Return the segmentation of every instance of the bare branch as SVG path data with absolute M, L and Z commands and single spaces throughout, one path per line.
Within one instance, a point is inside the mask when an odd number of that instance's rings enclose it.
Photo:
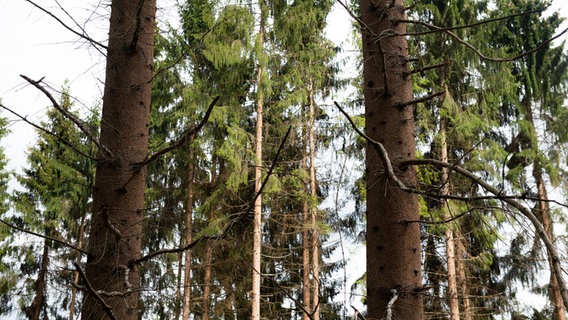
M 220 98 L 218 95 L 211 103 L 205 113 L 200 123 L 198 123 L 194 128 L 187 129 L 183 132 L 178 140 L 173 142 L 170 146 L 158 151 L 141 162 L 136 164 L 134 169 L 136 170 L 159 158 L 165 154 L 184 145 L 188 141 L 198 133 L 208 120 L 214 107 Z
M 93 133 L 85 126 L 84 122 L 76 117 L 69 111 L 61 107 L 54 97 L 51 94 L 51 93 L 40 84 L 43 78 L 37 81 L 35 81 L 28 77 L 24 75 L 19 75 L 43 93 L 50 101 L 55 109 L 56 109 L 68 119 L 74 123 L 87 137 L 91 141 L 96 145 L 103 154 L 104 158 L 112 158 L 112 153 L 96 139 Z
M 394 105 L 394 107 L 401 109 L 410 106 L 425 102 L 433 99 L 446 93 L 445 91 L 440 91 L 442 92 L 438 92 L 430 94 L 420 98 L 405 102 L 399 103 Z
M 86 288 L 89 294 L 91 294 L 102 306 L 104 311 L 110 319 L 112 319 L 117 320 L 117 319 L 112 310 L 112 307 L 106 303 L 104 299 L 96 292 L 90 283 L 84 272 L 77 262 L 74 262 L 74 265 L 80 276 L 83 280 L 85 282 Z
M 360 313 L 358 309 L 353 306 L 350 307 L 353 308 L 355 312 L 354 316 L 352 317 L 356 320 L 357 319 L 362 320 L 366 320 L 366 318 Z
M 87 35 L 86 34 L 85 30 L 82 29 L 83 33 L 78 32 L 72 28 L 70 27 L 64 22 L 52 13 L 41 6 L 30 0 L 25 0 L 48 15 L 50 16 L 58 22 L 64 27 L 70 31 L 74 34 L 82 38 L 95 45 L 96 45 L 105 50 L 107 50 L 107 46 L 91 38 Z
M 563 300 L 564 305 L 568 310 L 568 288 L 565 281 L 563 271 L 560 262 L 562 258 L 538 217 L 529 209 L 514 199 L 503 197 L 502 192 L 471 172 L 457 165 L 433 159 L 416 159 L 414 160 L 401 161 L 398 165 L 401 167 L 426 164 L 449 168 L 453 171 L 458 173 L 477 184 L 500 200 L 516 209 L 531 222 L 540 238 L 544 243 L 551 257 L 553 267 L 553 271 L 558 280 L 558 284 Z M 341 108 L 337 102 L 333 102 L 348 119 L 354 130 L 376 149 L 387 170 L 388 177 L 394 181 L 400 189 L 406 192 L 417 193 L 422 193 L 418 189 L 408 187 L 395 176 L 391 162 L 383 145 L 367 136 L 359 129 L 355 125 L 347 113 Z
M 0 219 L 0 223 L 2 223 L 11 228 L 17 230 L 21 232 L 35 236 L 48 240 L 58 243 L 64 246 L 77 251 L 83 254 L 87 254 L 88 252 L 76 246 L 56 238 L 41 234 L 19 227 L 11 223 L 10 223 L 3 219 Z
M 246 209 L 228 223 L 220 234 L 203 236 L 196 239 L 190 243 L 178 248 L 157 250 L 146 255 L 129 263 L 129 265 L 137 265 L 149 260 L 156 256 L 168 253 L 179 253 L 191 249 L 203 241 L 210 240 L 220 240 L 226 238 L 229 233 L 232 229 L 234 225 L 249 215 L 253 210 L 255 201 L 262 193 L 269 179 L 272 174 L 284 145 L 287 140 L 292 128 L 290 125 L 280 144 L 271 166 L 268 170 L 266 175 L 258 191 L 252 200 L 248 205 Z
M 82 156 L 95 161 L 97 160 L 96 158 L 90 155 L 88 155 L 78 149 L 69 142 L 58 135 L 30 121 L 25 117 L 17 113 L 11 109 L 7 107 L 0 103 L 0 107 L 15 115 L 23 121 L 35 128 L 45 133 L 54 137 L 60 142 Z

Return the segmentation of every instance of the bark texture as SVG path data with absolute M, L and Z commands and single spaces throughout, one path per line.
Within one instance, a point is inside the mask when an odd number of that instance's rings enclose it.
M 86 278 L 99 297 L 91 290 L 85 291 L 82 312 L 82 319 L 109 319 L 134 320 L 138 318 L 139 267 L 131 262 L 140 256 L 141 248 L 145 182 L 146 175 L 145 168 L 137 168 L 136 164 L 144 160 L 148 151 L 148 127 L 150 111 L 151 83 L 153 67 L 154 36 L 156 7 L 155 0 L 112 0 L 105 85 L 103 101 L 100 142 L 106 150 L 102 150 L 97 164 L 93 200 L 93 213 L 88 244 L 89 254 L 86 269 Z
M 375 148 L 368 146 L 366 154 L 367 205 L 367 296 L 368 314 L 366 319 L 381 319 L 390 314 L 396 319 L 424 319 L 421 284 L 420 230 L 418 224 L 405 222 L 418 220 L 419 212 L 416 196 L 402 191 L 396 184 L 388 179 L 383 162 Z M 404 19 L 403 1 L 379 1 L 361 0 L 361 17 L 363 24 L 363 59 L 366 130 L 367 135 L 384 145 L 395 168 L 398 178 L 408 186 L 416 186 L 416 175 L 413 168 L 397 168 L 400 161 L 414 159 L 416 150 L 414 138 L 413 109 L 407 102 L 412 101 L 411 82 L 408 72 L 408 46 L 404 37 L 388 35 L 394 33 L 405 33 L 406 25 L 397 21 Z

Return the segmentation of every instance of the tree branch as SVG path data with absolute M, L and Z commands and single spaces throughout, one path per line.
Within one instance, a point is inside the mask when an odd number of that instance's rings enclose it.
M 468 170 L 457 165 L 433 159 L 416 159 L 412 160 L 402 161 L 398 164 L 402 169 L 402 167 L 413 165 L 422 165 L 426 164 L 449 168 L 449 169 L 462 175 L 477 184 L 500 200 L 516 209 L 531 222 L 540 238 L 544 243 L 551 257 L 554 273 L 558 280 L 558 284 L 563 300 L 564 305 L 568 310 L 568 291 L 560 262 L 561 258 L 559 253 L 542 224 L 539 218 L 519 202 L 510 198 L 503 197 L 502 192 Z M 347 113 L 341 108 L 337 102 L 333 102 L 348 119 L 354 130 L 376 149 L 387 170 L 387 176 L 391 179 L 398 185 L 400 189 L 406 192 L 416 193 L 420 193 L 420 190 L 408 187 L 401 181 L 396 176 L 386 150 L 382 144 L 370 138 L 357 128 Z
M 83 33 L 78 32 L 66 24 L 60 19 L 52 13 L 41 6 L 30 0 L 25 0 L 48 15 L 50 16 L 58 22 L 64 27 L 76 35 L 83 39 L 87 40 L 87 41 L 104 49 L 105 50 L 107 50 L 107 46 L 91 38 L 87 35 L 86 35 L 84 29 L 83 31 L 82 29 Z
M 151 259 L 156 256 L 168 253 L 176 253 L 183 252 L 192 248 L 199 244 L 201 242 L 207 240 L 220 240 L 225 238 L 232 229 L 234 225 L 249 215 L 253 210 L 255 201 L 262 193 L 269 179 L 272 174 L 284 145 L 287 140 L 292 128 L 291 125 L 282 140 L 272 163 L 257 193 L 244 211 L 238 214 L 238 216 L 233 219 L 228 223 L 220 234 L 216 235 L 208 235 L 199 237 L 190 243 L 178 248 L 166 249 L 159 250 L 149 253 L 146 255 L 133 261 L 129 262 L 129 266 L 140 264 Z
M 199 132 L 208 120 L 211 114 L 214 107 L 220 98 L 220 96 L 216 96 L 211 103 L 205 113 L 201 121 L 194 128 L 187 129 L 183 132 L 178 140 L 173 142 L 170 146 L 156 152 L 152 155 L 148 157 L 143 161 L 134 165 L 134 169 L 137 170 L 151 162 L 156 160 L 165 154 L 173 150 L 178 148 L 183 145 L 198 132 Z
M 58 140 L 60 142 L 82 156 L 95 161 L 98 159 L 85 153 L 81 151 L 74 146 L 69 142 L 58 135 L 34 123 L 30 121 L 25 117 L 17 113 L 11 109 L 7 107 L 0 103 L 0 107 L 15 115 L 23 121 L 35 128 L 47 134 L 52 136 Z
M 11 228 L 19 231 L 25 233 L 35 236 L 58 243 L 66 247 L 70 248 L 79 252 L 83 254 L 88 254 L 88 252 L 76 246 L 56 238 L 41 234 L 19 227 L 11 223 L 10 223 L 3 219 L 0 219 L 0 223 L 4 224 L 9 227 Z
M 55 109 L 57 110 L 76 125 L 87 137 L 91 141 L 96 145 L 103 154 L 104 158 L 112 158 L 112 153 L 96 139 L 94 135 L 85 125 L 82 120 L 81 120 L 76 117 L 70 112 L 61 107 L 54 97 L 51 94 L 51 93 L 40 84 L 42 82 L 43 78 L 37 81 L 35 81 L 28 77 L 24 75 L 19 75 L 43 93 L 50 101 Z
M 110 319 L 117 320 L 117 319 L 112 310 L 112 307 L 106 303 L 104 299 L 96 292 L 90 283 L 84 272 L 77 262 L 74 262 L 74 265 L 80 276 L 83 280 L 85 282 L 88 293 L 92 295 L 102 306 L 104 311 Z

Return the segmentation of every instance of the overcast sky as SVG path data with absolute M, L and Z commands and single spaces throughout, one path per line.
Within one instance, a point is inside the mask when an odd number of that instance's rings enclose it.
M 99 105 L 102 94 L 102 81 L 104 77 L 104 60 L 96 48 L 64 28 L 51 17 L 24 0 L 0 0 L 0 44 L 1 48 L 0 71 L 0 98 L 3 104 L 24 116 L 31 121 L 40 122 L 50 101 L 36 89 L 27 84 L 19 75 L 22 74 L 34 79 L 46 78 L 42 81 L 58 91 L 66 79 L 70 82 L 71 92 L 78 100 L 75 105 L 86 112 L 94 106 Z M 90 37 L 102 41 L 106 39 L 107 30 L 108 8 L 105 4 L 110 1 L 42 0 L 33 1 L 51 11 L 75 29 L 85 28 Z M 21 121 L 14 121 L 11 126 L 12 133 L 9 139 L 5 139 L 1 143 L 7 150 L 11 159 L 10 164 L 12 168 L 17 168 L 25 162 L 24 150 L 33 143 L 35 134 L 32 128 Z M 336 42 L 346 41 L 349 36 L 350 16 L 339 6 L 329 20 L 333 30 L 328 34 Z M 173 0 L 158 0 L 161 21 L 174 20 L 171 16 Z M 564 0 L 554 0 L 554 9 L 563 9 L 564 16 L 568 16 L 568 4 L 561 8 Z M 4 110 L 0 115 L 15 119 Z M 77 24 L 66 16 L 66 12 L 75 19 Z M 67 11 L 60 10 L 58 3 Z

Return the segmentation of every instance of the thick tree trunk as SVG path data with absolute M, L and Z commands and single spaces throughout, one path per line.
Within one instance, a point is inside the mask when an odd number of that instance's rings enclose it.
M 366 319 L 382 319 L 388 312 L 400 320 L 424 319 L 421 278 L 420 230 L 418 223 L 406 223 L 419 220 L 418 200 L 416 196 L 402 191 L 393 181 L 389 181 L 384 165 L 376 149 L 370 146 L 366 150 L 367 207 L 367 296 L 368 314 Z M 414 159 L 416 151 L 414 136 L 413 107 L 406 104 L 412 99 L 411 84 L 408 62 L 408 46 L 405 38 L 401 36 L 385 36 L 386 33 L 406 33 L 406 25 L 397 21 L 405 17 L 403 1 L 379 1 L 361 0 L 362 35 L 365 109 L 367 135 L 384 145 L 394 166 L 398 178 L 408 186 L 416 185 L 416 171 L 410 167 L 398 168 L 397 164 L 401 161 Z
M 28 312 L 29 319 L 34 320 L 39 320 L 41 315 L 41 311 L 44 306 L 47 275 L 47 269 L 49 257 L 49 249 L 48 244 L 44 242 L 41 264 L 39 272 L 38 277 L 34 284 L 35 295 L 31 306 L 29 307 Z
M 140 275 L 138 266 L 130 263 L 141 255 L 142 223 L 144 219 L 144 197 L 146 173 L 145 168 L 136 168 L 135 165 L 143 161 L 148 153 L 148 131 L 150 110 L 151 82 L 153 67 L 154 36 L 156 7 L 155 0 L 112 0 L 105 85 L 103 101 L 100 141 L 107 151 L 101 150 L 100 159 L 97 164 L 93 200 L 93 213 L 89 237 L 88 256 L 86 271 L 86 277 L 92 287 L 110 308 L 104 308 L 102 302 L 95 296 L 94 292 L 86 291 L 82 311 L 82 319 L 108 319 L 112 317 L 122 320 L 137 320 Z

